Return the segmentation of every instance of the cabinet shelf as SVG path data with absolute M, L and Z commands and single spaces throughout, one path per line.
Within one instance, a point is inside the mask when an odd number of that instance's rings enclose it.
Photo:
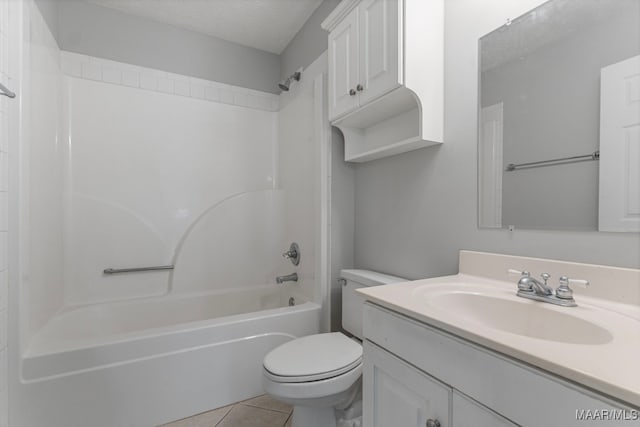
M 389 144 L 379 148 L 352 154 L 349 158 L 345 156 L 345 160 L 351 162 L 360 163 L 378 159 L 403 153 L 425 147 L 436 144 L 423 140 L 418 137 L 414 137 L 412 138 L 408 138 L 404 140 Z
M 352 162 L 365 162 L 406 152 L 441 143 L 437 140 L 430 140 L 423 137 L 421 126 L 421 106 L 414 94 L 404 87 L 400 87 L 359 109 L 333 122 L 333 125 L 340 129 L 345 137 L 345 160 Z

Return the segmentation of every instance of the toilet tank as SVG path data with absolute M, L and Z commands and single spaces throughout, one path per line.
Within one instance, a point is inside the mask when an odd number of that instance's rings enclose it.
M 342 326 L 344 330 L 363 340 L 362 324 L 364 298 L 354 291 L 358 288 L 383 285 L 408 281 L 406 279 L 366 270 L 349 269 L 342 270 L 340 275 L 343 280 L 342 295 Z

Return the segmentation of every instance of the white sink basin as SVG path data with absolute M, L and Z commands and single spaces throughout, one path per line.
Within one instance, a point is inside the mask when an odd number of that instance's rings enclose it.
M 515 296 L 511 297 L 482 293 L 459 291 L 453 291 L 425 292 L 428 303 L 438 310 L 444 310 L 469 322 L 510 333 L 537 339 L 573 344 L 600 345 L 610 342 L 613 338 L 612 334 L 606 329 L 596 324 L 572 315 L 574 308 L 566 307 L 557 307 L 544 303 L 523 299 Z

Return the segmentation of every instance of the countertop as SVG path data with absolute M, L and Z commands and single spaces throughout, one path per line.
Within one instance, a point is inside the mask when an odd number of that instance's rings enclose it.
M 524 362 L 612 397 L 636 407 L 640 407 L 640 306 L 579 295 L 574 296 L 579 307 L 562 307 L 516 297 L 516 281 L 506 281 L 466 274 L 449 276 L 364 288 L 358 290 L 367 300 L 487 348 Z M 515 298 L 524 304 L 545 304 L 545 309 L 557 311 L 597 324 L 609 331 L 612 337 L 608 342 L 597 344 L 571 343 L 535 338 L 492 328 L 471 320 L 455 310 L 444 310 L 429 302 L 425 295 L 448 287 L 454 287 L 459 290 L 476 293 L 490 292 L 502 298 Z

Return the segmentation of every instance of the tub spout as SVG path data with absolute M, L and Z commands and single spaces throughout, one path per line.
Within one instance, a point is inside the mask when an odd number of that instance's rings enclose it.
M 289 275 L 281 276 L 276 277 L 276 282 L 279 284 L 289 281 L 297 282 L 298 281 L 298 277 L 297 273 L 293 273 Z

